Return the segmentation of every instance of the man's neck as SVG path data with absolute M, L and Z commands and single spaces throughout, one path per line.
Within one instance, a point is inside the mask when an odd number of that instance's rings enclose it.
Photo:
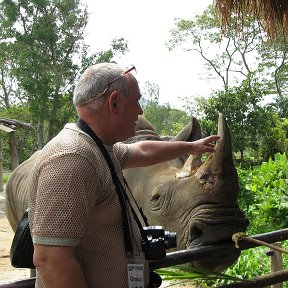
M 93 120 L 92 118 L 80 116 L 80 117 L 92 130 L 102 142 L 103 144 L 111 146 L 115 144 L 117 142 L 115 138 L 115 133 L 110 129 L 107 128 L 109 127 L 113 127 L 107 120 L 107 119 L 100 117 L 93 117 Z

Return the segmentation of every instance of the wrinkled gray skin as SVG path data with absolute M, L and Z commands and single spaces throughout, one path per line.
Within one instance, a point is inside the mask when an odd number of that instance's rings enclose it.
M 204 245 L 218 244 L 224 241 L 230 241 L 233 234 L 241 231 L 245 232 L 249 222 L 239 208 L 237 202 L 239 187 L 237 173 L 232 160 L 232 152 L 229 132 L 223 115 L 219 114 L 218 133 L 221 137 L 216 146 L 216 153 L 210 155 L 207 161 L 201 165 L 201 156 L 193 157 L 184 157 L 145 168 L 137 168 L 125 170 L 124 175 L 132 192 L 134 197 L 146 216 L 150 225 L 162 225 L 166 230 L 177 233 L 177 250 L 181 250 Z M 17 167 L 12 174 L 7 184 L 6 208 L 8 219 L 14 232 L 19 220 L 28 206 L 27 178 L 38 152 L 35 153 L 26 161 Z M 236 254 L 213 258 L 213 254 L 210 259 L 196 261 L 191 264 L 195 267 L 220 271 L 233 264 L 241 253 Z M 143 140 L 150 140 L 165 141 L 155 131 L 152 125 L 144 117 L 139 116 L 135 137 L 128 139 L 127 144 Z M 193 141 L 201 138 L 201 129 L 197 120 L 193 117 L 190 123 L 175 137 L 168 141 L 182 140 Z

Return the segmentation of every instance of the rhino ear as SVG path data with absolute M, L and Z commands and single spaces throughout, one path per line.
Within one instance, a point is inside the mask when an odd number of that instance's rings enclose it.
M 135 130 L 136 132 L 140 130 L 149 130 L 155 132 L 156 132 L 156 129 L 155 128 L 144 116 L 140 115 L 139 114 L 138 119 L 136 122 Z
M 175 136 L 171 141 L 184 141 L 191 142 L 196 140 L 201 139 L 202 135 L 201 127 L 198 121 L 195 117 L 191 117 L 191 122 L 182 129 L 179 134 Z M 197 170 L 202 164 L 201 157 L 201 155 L 190 155 L 186 161 L 180 172 L 176 172 L 176 178 L 179 179 L 188 177 L 194 174 Z
M 191 142 L 200 139 L 202 136 L 201 127 L 198 121 L 195 117 L 191 116 L 191 121 L 170 141 L 184 141 Z
M 140 141 L 148 140 L 161 141 L 161 139 L 159 135 L 157 133 L 155 128 L 154 127 L 144 116 L 140 115 L 139 114 L 135 127 L 135 136 L 129 138 L 124 141 L 124 143 L 134 143 Z

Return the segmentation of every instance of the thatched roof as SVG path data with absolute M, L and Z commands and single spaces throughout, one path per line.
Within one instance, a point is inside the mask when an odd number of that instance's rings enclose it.
M 238 15 L 239 27 L 241 27 L 244 19 L 245 15 L 250 15 L 261 24 L 263 28 L 266 32 L 269 38 L 274 39 L 279 38 L 287 38 L 288 34 L 288 0 L 214 0 L 217 12 L 220 17 L 222 24 L 222 28 L 226 30 L 229 25 L 229 20 L 233 12 Z

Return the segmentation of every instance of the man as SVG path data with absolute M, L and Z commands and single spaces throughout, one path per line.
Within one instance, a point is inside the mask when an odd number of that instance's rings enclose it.
M 219 136 L 211 136 L 191 143 L 179 141 L 173 142 L 145 141 L 127 145 L 120 142 L 134 135 L 135 123 L 139 115 L 143 113 L 139 103 L 141 96 L 137 80 L 131 73 L 133 67 L 125 71 L 114 63 L 101 63 L 89 67 L 80 78 L 75 88 L 73 101 L 81 120 L 74 124 L 66 124 L 63 130 L 43 148 L 34 166 L 30 183 L 30 207 L 29 216 L 34 245 L 34 263 L 37 269 L 36 287 L 96 287 L 123 288 L 129 287 L 127 265 L 136 259 L 145 264 L 145 258 L 141 260 L 142 251 L 140 234 L 130 209 L 124 212 L 117 193 L 119 189 L 111 176 L 111 171 L 99 147 L 104 143 L 104 150 L 107 151 L 123 187 L 122 169 L 152 165 L 175 158 L 184 154 L 214 152 L 214 145 L 209 142 L 217 140 Z M 123 230 L 128 226 L 131 252 L 127 247 L 126 234 Z M 94 141 L 95 137 L 101 142 L 98 146 Z M 128 225 L 123 225 L 126 215 Z

